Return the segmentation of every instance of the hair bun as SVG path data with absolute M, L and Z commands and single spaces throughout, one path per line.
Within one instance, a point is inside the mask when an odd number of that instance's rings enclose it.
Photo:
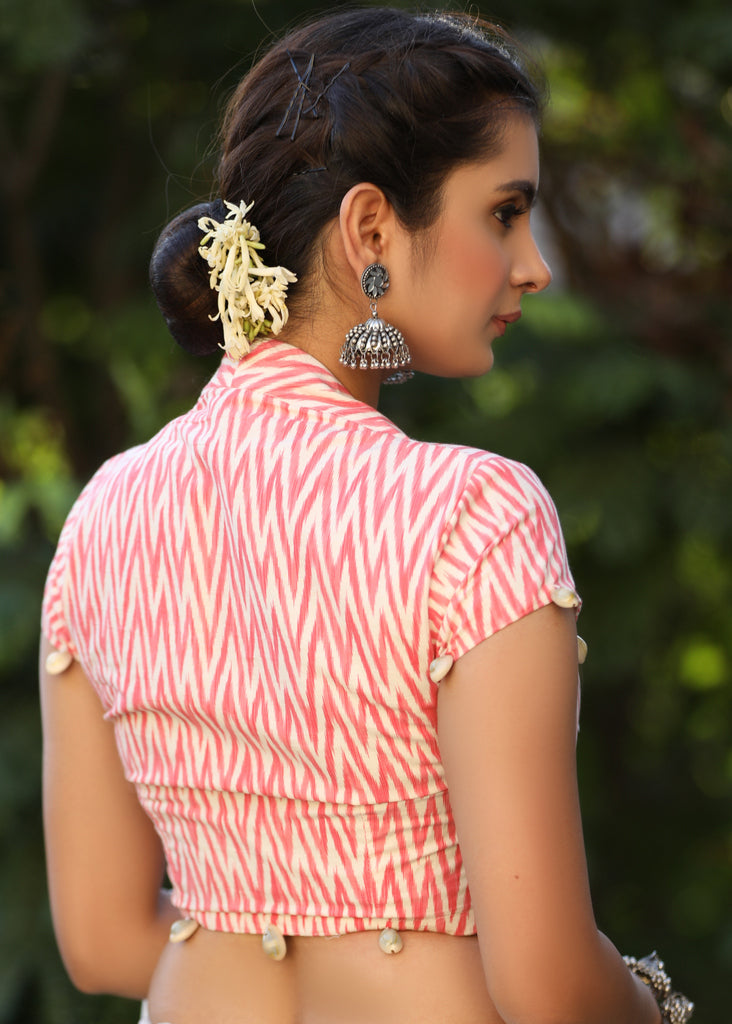
M 208 268 L 198 251 L 203 234 L 197 223 L 201 217 L 210 216 L 220 220 L 224 215 L 224 207 L 220 198 L 210 202 L 200 203 L 181 213 L 170 222 L 158 238 L 151 258 L 149 272 L 150 282 L 159 308 L 170 332 L 179 345 L 194 355 L 209 355 L 220 350 L 223 339 L 221 324 L 210 319 L 217 314 L 216 294 L 210 289 Z

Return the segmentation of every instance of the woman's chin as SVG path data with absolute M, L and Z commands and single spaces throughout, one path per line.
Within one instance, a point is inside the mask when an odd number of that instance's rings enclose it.
M 456 342 L 452 350 L 445 349 L 444 357 L 437 360 L 433 359 L 427 360 L 413 357 L 410 369 L 433 376 L 447 378 L 471 378 L 483 376 L 492 369 L 494 362 L 494 354 L 490 343 L 481 346 L 480 350 L 469 353 L 460 350 L 459 342 Z

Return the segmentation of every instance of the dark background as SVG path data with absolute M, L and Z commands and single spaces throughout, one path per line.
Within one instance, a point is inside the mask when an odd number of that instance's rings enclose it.
M 658 947 L 679 987 L 696 999 L 698 1024 L 729 1024 L 732 968 L 732 468 L 730 296 L 732 292 L 732 11 L 727 0 L 498 1 L 470 8 L 504 22 L 539 54 L 554 97 L 544 128 L 539 232 L 555 271 L 555 284 L 496 347 L 496 368 L 484 379 L 458 383 L 423 378 L 388 393 L 383 409 L 416 437 L 479 445 L 527 462 L 540 473 L 559 506 L 584 607 L 579 628 L 589 643 L 579 755 L 587 843 L 598 921 L 622 951 L 640 955 Z M 317 9 L 308 3 L 258 2 L 217 0 L 184 3 L 167 0 L 0 0 L 0 674 L 0 1024 L 107 1024 L 136 1021 L 136 1007 L 124 1001 L 80 996 L 69 986 L 56 952 L 48 913 L 41 840 L 36 659 L 39 606 L 44 576 L 63 517 L 80 487 L 105 457 L 147 436 L 188 406 L 216 365 L 188 357 L 169 339 L 146 285 L 147 261 L 157 233 L 175 212 L 209 193 L 214 155 L 210 144 L 224 100 L 268 34 Z

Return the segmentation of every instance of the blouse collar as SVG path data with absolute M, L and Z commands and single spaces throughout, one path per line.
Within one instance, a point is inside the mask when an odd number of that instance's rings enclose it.
M 342 414 L 378 429 L 398 431 L 394 424 L 371 406 L 354 397 L 324 364 L 308 353 L 290 344 L 274 339 L 255 342 L 248 354 L 238 361 L 226 356 L 203 394 L 220 389 L 243 391 L 254 398 L 295 405 L 328 414 Z

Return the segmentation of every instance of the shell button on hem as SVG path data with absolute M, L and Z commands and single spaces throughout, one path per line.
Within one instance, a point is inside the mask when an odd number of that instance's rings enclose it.
M 187 941 L 200 927 L 199 922 L 193 919 L 186 918 L 175 921 L 171 926 L 168 940 L 172 943 L 181 943 Z
M 285 939 L 280 929 L 273 924 L 269 924 L 262 935 L 262 947 L 265 954 L 271 959 L 275 961 L 280 961 L 284 959 L 287 951 Z
M 380 933 L 378 941 L 379 947 L 384 954 L 395 954 L 401 952 L 404 944 L 399 932 L 393 928 L 386 928 Z

